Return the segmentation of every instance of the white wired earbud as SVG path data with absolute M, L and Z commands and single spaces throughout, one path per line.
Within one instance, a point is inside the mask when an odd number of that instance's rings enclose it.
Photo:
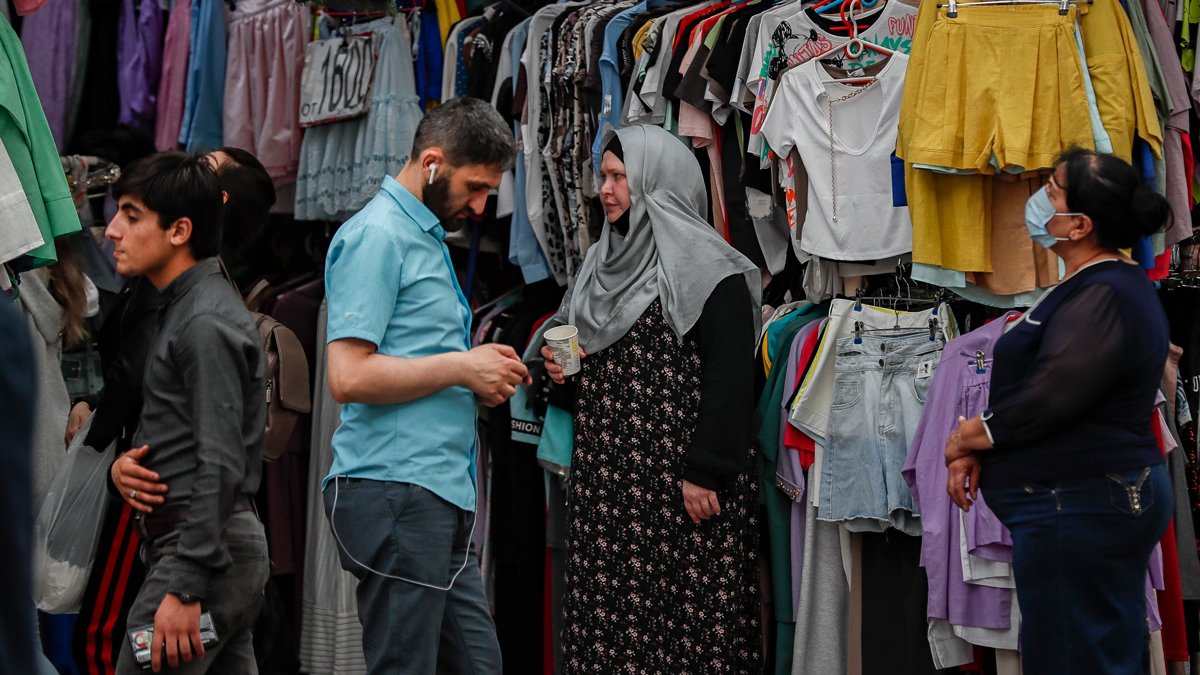
M 432 163 L 429 167 L 430 171 L 428 183 L 429 185 L 433 184 L 436 172 L 437 167 L 437 163 Z

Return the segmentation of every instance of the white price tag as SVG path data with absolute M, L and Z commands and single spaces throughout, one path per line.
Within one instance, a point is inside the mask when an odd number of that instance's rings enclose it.
M 337 37 L 310 43 L 306 45 L 300 108 L 300 126 L 307 127 L 349 119 L 365 114 L 370 107 L 370 94 L 376 62 L 371 35 L 365 36 Z
M 934 361 L 925 361 L 920 363 L 917 370 L 916 379 L 925 379 L 933 376 L 934 370 Z

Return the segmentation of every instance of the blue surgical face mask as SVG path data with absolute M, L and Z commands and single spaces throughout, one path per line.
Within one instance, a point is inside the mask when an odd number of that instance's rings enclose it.
M 1046 188 L 1044 187 L 1029 198 L 1026 205 L 1025 218 L 1027 229 L 1031 238 L 1039 244 L 1048 249 L 1062 241 L 1070 241 L 1065 237 L 1056 237 L 1048 232 L 1048 224 L 1056 216 L 1076 216 L 1085 214 L 1074 212 L 1057 212 L 1047 193 Z

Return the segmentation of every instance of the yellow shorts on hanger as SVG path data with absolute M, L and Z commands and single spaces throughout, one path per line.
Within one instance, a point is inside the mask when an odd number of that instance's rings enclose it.
M 1101 121 L 1112 141 L 1113 154 L 1131 162 L 1134 135 L 1144 139 L 1160 158 L 1163 138 L 1143 60 L 1127 15 L 1117 0 L 1093 0 L 1093 4 L 1080 5 L 1079 22 L 1089 74 L 1092 80 Z
M 954 270 L 988 272 L 992 271 L 990 215 L 992 196 L 990 175 L 947 175 L 921 169 L 914 169 L 910 163 L 905 163 L 905 179 L 910 215 L 913 227 L 913 261 Z
M 968 6 L 961 4 L 956 18 L 946 17 L 946 9 L 937 10 L 923 44 L 919 70 L 911 70 L 906 86 L 918 88 L 909 92 L 901 151 L 907 162 L 991 173 L 997 168 L 1031 170 L 1051 167 L 1062 152 L 1074 146 L 1092 149 L 1094 145 L 1075 31 L 1075 8 L 1062 16 L 1054 5 Z

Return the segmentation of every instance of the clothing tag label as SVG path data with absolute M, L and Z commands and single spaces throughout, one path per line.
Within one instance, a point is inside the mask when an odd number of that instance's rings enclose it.
M 934 363 L 931 361 L 924 361 L 918 366 L 916 378 L 919 379 L 924 379 L 932 376 L 934 368 Z
M 365 36 L 339 37 L 309 43 L 305 51 L 305 61 L 301 83 L 300 127 L 309 127 L 357 117 L 366 114 L 370 106 L 370 94 L 376 62 L 371 36 Z
M 865 70 L 861 68 L 858 68 L 850 71 L 849 76 L 852 77 L 865 77 Z

